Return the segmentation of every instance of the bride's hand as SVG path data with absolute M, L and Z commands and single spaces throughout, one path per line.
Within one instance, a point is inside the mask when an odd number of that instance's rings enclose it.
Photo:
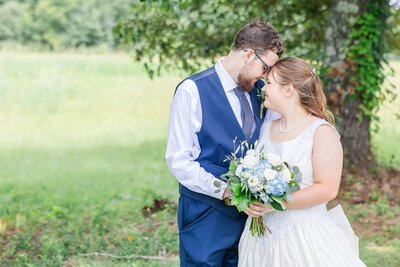
M 264 205 L 266 206 L 264 206 L 266 210 L 264 214 L 269 213 L 275 211 L 276 211 L 271 205 L 267 204 Z
M 249 216 L 257 218 L 258 217 L 262 216 L 267 213 L 274 211 L 275 209 L 272 208 L 269 204 L 265 204 L 260 202 L 255 202 L 249 205 L 251 206 L 244 211 L 248 216 Z

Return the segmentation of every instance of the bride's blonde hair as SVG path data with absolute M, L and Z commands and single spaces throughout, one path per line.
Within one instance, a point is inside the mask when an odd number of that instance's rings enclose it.
M 272 68 L 271 73 L 276 82 L 282 85 L 292 84 L 299 94 L 300 98 L 300 102 L 304 108 L 314 116 L 324 119 L 334 125 L 334 116 L 327 108 L 327 104 L 326 97 L 323 91 L 323 85 L 321 80 L 311 65 L 304 60 L 299 58 L 288 57 L 279 60 Z M 279 77 L 274 76 L 275 72 Z

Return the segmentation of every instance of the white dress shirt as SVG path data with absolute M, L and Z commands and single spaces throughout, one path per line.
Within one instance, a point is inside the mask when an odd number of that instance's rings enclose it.
M 196 160 L 199 156 L 201 151 L 197 134 L 200 131 L 202 123 L 202 111 L 198 89 L 194 81 L 188 79 L 179 85 L 171 105 L 167 142 L 166 159 L 169 169 L 179 182 L 187 188 L 195 192 L 205 194 L 222 200 L 223 191 L 226 187 L 226 183 L 217 178 L 213 175 L 205 170 Z M 228 73 L 227 73 L 222 64 L 223 58 L 221 58 L 215 66 L 216 71 L 239 125 L 242 125 L 241 112 L 241 108 L 239 100 L 235 94 L 234 89 L 238 86 Z M 222 190 L 215 194 L 216 188 L 213 184 L 214 180 L 220 181 L 222 185 Z M 246 97 L 252 109 L 249 93 L 245 93 Z M 252 135 L 257 125 L 253 124 Z

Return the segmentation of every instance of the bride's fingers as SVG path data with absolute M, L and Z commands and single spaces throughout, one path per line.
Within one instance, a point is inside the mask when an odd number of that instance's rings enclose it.
M 250 207 L 245 210 L 244 212 L 248 215 L 252 217 L 259 217 L 265 214 L 266 210 L 267 209 L 263 206 L 261 206 L 250 204 Z
M 262 213 L 259 212 L 251 209 L 252 208 L 248 208 L 243 211 L 249 216 L 257 218 L 258 217 L 262 216 Z
M 252 203 L 254 204 L 250 204 L 250 209 L 263 214 L 264 213 L 268 211 L 268 210 L 264 205 L 264 204 L 259 203 L 261 204 Z
M 275 210 L 272 206 L 268 205 L 265 206 L 266 212 L 264 213 L 269 213 L 275 211 Z
M 253 205 L 261 207 L 265 207 L 265 204 L 261 202 L 254 202 L 250 204 Z
M 254 215 L 254 213 L 249 213 L 251 212 L 244 211 L 247 215 L 253 218 L 257 218 L 261 216 L 258 215 Z

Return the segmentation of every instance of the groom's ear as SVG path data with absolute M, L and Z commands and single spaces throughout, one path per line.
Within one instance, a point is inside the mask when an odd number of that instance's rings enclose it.
M 253 49 L 245 48 L 247 49 L 243 49 L 244 54 L 243 57 L 244 61 L 246 64 L 252 60 L 252 56 L 254 52 L 254 50 Z

